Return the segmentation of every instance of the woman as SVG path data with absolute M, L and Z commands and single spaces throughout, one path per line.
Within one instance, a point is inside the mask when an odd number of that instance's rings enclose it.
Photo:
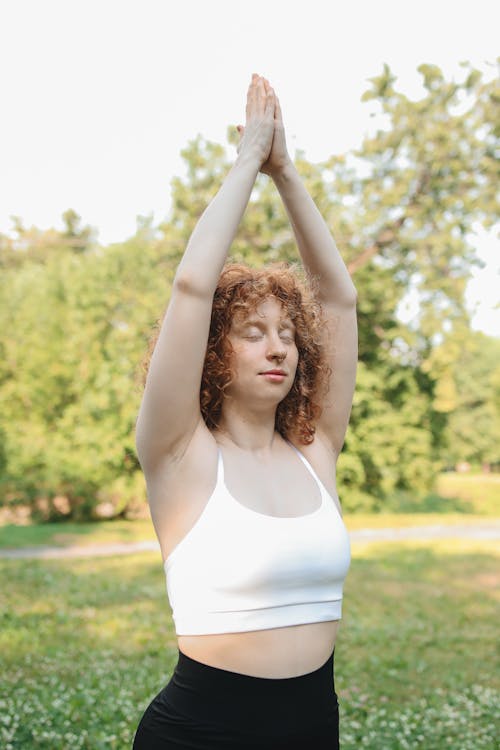
M 146 477 L 151 514 L 161 548 L 178 641 L 179 658 L 171 680 L 146 709 L 135 736 L 134 750 L 238 748 L 338 748 L 338 706 L 333 677 L 334 646 L 340 620 L 343 585 L 350 562 L 350 547 L 335 487 L 335 469 L 350 415 L 357 358 L 356 291 L 324 220 L 304 187 L 287 152 L 280 103 L 266 79 L 254 74 L 248 91 L 245 128 L 241 128 L 237 158 L 220 189 L 198 221 L 176 273 L 171 297 L 151 359 L 136 432 L 138 455 Z M 290 219 L 308 279 L 316 279 L 314 291 L 295 271 L 281 266 L 258 270 L 224 263 L 259 171 L 269 174 L 277 186 Z

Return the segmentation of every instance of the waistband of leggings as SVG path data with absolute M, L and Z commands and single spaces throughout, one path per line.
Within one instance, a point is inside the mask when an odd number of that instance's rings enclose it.
M 238 685 L 249 687 L 258 687 L 264 690 L 268 687 L 275 686 L 281 689 L 294 688 L 307 689 L 308 685 L 313 685 L 324 680 L 331 682 L 333 674 L 335 646 L 331 654 L 323 665 L 313 671 L 293 677 L 285 678 L 271 678 L 254 676 L 219 668 L 200 662 L 188 656 L 178 649 L 178 660 L 175 670 L 175 674 L 188 680 L 193 679 L 199 684 L 205 684 L 209 686 L 225 687 L 237 689 Z

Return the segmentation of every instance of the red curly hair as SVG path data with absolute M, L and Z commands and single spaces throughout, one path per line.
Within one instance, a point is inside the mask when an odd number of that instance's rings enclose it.
M 322 381 L 321 374 L 327 370 L 321 338 L 321 308 L 312 288 L 312 283 L 298 268 L 281 263 L 258 269 L 251 268 L 241 263 L 227 263 L 224 267 L 214 294 L 211 321 L 200 391 L 200 403 L 202 415 L 208 427 L 212 429 L 218 427 L 225 390 L 231 381 L 231 372 L 229 363 L 231 348 L 227 338 L 234 317 L 242 314 L 247 315 L 269 296 L 275 296 L 296 327 L 296 344 L 299 356 L 297 370 L 292 387 L 287 395 L 279 404 L 276 411 L 275 428 L 284 438 L 294 434 L 304 445 L 313 442 L 315 430 L 314 423 L 322 411 L 317 400 Z
M 220 420 L 225 391 L 231 382 L 230 358 L 232 349 L 227 337 L 234 317 L 251 313 L 269 296 L 274 296 L 295 325 L 295 341 L 298 351 L 298 364 L 293 384 L 287 396 L 278 404 L 275 420 L 275 429 L 285 438 L 292 436 L 305 445 L 314 441 L 315 423 L 321 413 L 320 400 L 323 388 L 331 371 L 326 361 L 322 335 L 323 320 L 321 306 L 315 293 L 315 281 L 297 264 L 275 263 L 259 269 L 252 268 L 244 264 L 228 262 L 223 268 L 214 294 L 210 327 L 200 389 L 200 407 L 203 418 L 209 430 L 217 428 Z M 143 365 L 145 383 L 149 362 L 157 340 L 157 335 L 150 343 L 148 355 Z

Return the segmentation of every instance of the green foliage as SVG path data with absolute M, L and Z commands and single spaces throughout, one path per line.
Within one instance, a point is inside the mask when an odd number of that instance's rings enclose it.
M 452 377 L 456 395 L 456 407 L 450 415 L 447 436 L 447 445 L 444 453 L 448 463 L 452 465 L 462 461 L 478 464 L 500 464 L 500 395 L 499 391 L 500 377 L 500 339 L 495 339 L 478 332 L 468 332 L 452 365 Z
M 56 496 L 67 496 L 72 518 L 91 518 L 97 504 L 113 505 L 113 513 L 119 514 L 131 505 L 145 503 L 145 488 L 135 451 L 134 428 L 141 395 L 139 365 L 143 358 L 152 319 L 168 298 L 168 283 L 173 271 L 159 243 L 144 243 L 136 240 L 82 256 L 68 255 L 58 258 L 49 258 L 43 266 L 32 262 L 6 272 L 5 292 L 0 309 L 3 357 L 0 367 L 0 409 L 5 436 L 2 487 L 4 501 L 33 503 L 34 511 L 40 507 L 43 517 L 58 517 L 53 501 Z M 159 275 L 150 274 L 154 264 Z
M 22 219 L 16 216 L 12 217 L 14 237 L 0 234 L 0 268 L 18 268 L 27 263 L 34 262 L 38 264 L 45 264 L 50 258 L 62 258 L 69 253 L 80 254 L 86 253 L 95 247 L 95 232 L 90 226 L 80 227 L 81 217 L 72 209 L 68 209 L 62 216 L 64 227 L 62 232 L 52 229 L 45 231 L 40 230 L 35 227 L 28 228 L 24 227 Z
M 449 468 L 460 462 L 468 462 L 474 465 L 489 464 L 500 464 L 500 449 L 498 438 L 500 431 L 500 394 L 498 386 L 500 382 L 500 339 L 493 338 L 462 325 L 455 325 L 444 341 L 433 349 L 421 367 L 434 378 L 434 409 L 448 415 L 441 448 L 442 460 Z
M 298 151 L 295 166 L 337 241 L 358 289 L 359 371 L 350 427 L 339 466 L 339 491 L 347 510 L 378 510 L 397 493 L 430 491 L 439 466 L 459 459 L 497 462 L 498 406 L 500 372 L 492 360 L 499 352 L 484 338 L 463 350 L 469 324 L 464 305 L 464 289 L 471 267 L 477 262 L 472 231 L 478 222 L 490 229 L 498 217 L 496 146 L 500 96 L 498 79 L 483 83 L 482 74 L 466 65 L 464 81 L 448 82 L 434 65 L 421 65 L 425 96 L 414 102 L 396 90 L 396 79 L 386 65 L 363 98 L 378 109 L 384 125 L 352 154 L 332 156 L 322 164 L 309 164 Z M 136 456 L 134 429 L 141 396 L 141 366 L 151 336 L 168 303 L 170 283 L 197 221 L 234 161 L 219 144 L 207 143 L 199 136 L 183 150 L 187 173 L 173 179 L 171 216 L 157 228 L 149 217 L 139 217 L 136 235 L 127 242 L 102 249 L 93 243 L 92 232 L 71 209 L 63 215 L 64 231 L 25 229 L 17 218 L 15 239 L 0 236 L 0 264 L 4 270 L 0 299 L 0 503 L 30 503 L 38 517 L 59 519 L 66 498 L 66 515 L 74 519 L 131 513 L 146 501 L 144 482 Z M 292 229 L 276 187 L 268 177 L 260 174 L 231 250 L 231 257 L 256 266 L 277 260 L 296 261 L 298 254 Z M 398 319 L 397 308 L 407 292 L 419 289 L 420 313 L 407 326 Z M 228 143 L 234 147 L 238 137 L 235 130 L 228 130 Z
M 472 265 L 477 263 L 472 235 L 476 222 L 490 229 L 498 219 L 498 164 L 495 158 L 500 114 L 499 78 L 483 84 L 481 73 L 471 70 L 463 82 L 446 82 L 436 66 L 422 65 L 419 70 L 423 77 L 426 96 L 414 102 L 394 88 L 394 78 L 386 66 L 382 75 L 372 80 L 372 86 L 364 98 L 374 103 L 384 125 L 374 136 L 367 138 L 355 154 L 362 169 L 354 169 L 329 161 L 324 165 L 336 171 L 334 186 L 339 202 L 346 197 L 353 206 L 344 222 L 345 232 L 344 241 L 361 252 L 354 267 L 375 256 L 379 265 L 390 269 L 393 279 L 389 286 L 398 281 L 405 288 L 420 288 L 421 314 L 416 325 L 418 350 L 424 350 L 436 334 L 444 331 L 444 322 L 464 318 L 463 291 Z
M 370 369 L 361 361 L 358 366 L 358 376 L 349 432 L 346 440 L 345 453 L 339 461 L 340 486 L 346 488 L 343 498 L 347 508 L 351 511 L 350 490 L 361 491 L 366 499 L 362 502 L 358 495 L 355 507 L 365 510 L 383 510 L 386 498 L 399 490 L 408 490 L 414 493 L 423 493 L 431 488 L 439 465 L 433 460 L 432 445 L 432 435 L 429 423 L 429 412 L 431 408 L 428 397 L 419 390 L 412 367 L 382 367 Z M 356 459 L 358 470 L 352 482 L 345 475 L 344 458 L 348 459 L 352 456 Z M 352 458 L 351 465 L 347 465 L 352 476 Z M 367 505 L 366 498 L 371 498 L 371 503 Z

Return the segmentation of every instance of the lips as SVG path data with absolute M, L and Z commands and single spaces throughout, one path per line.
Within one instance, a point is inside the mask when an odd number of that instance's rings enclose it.
M 282 370 L 276 369 L 271 369 L 273 370 L 266 371 L 259 374 L 271 374 L 285 376 L 286 374 L 286 372 Z

